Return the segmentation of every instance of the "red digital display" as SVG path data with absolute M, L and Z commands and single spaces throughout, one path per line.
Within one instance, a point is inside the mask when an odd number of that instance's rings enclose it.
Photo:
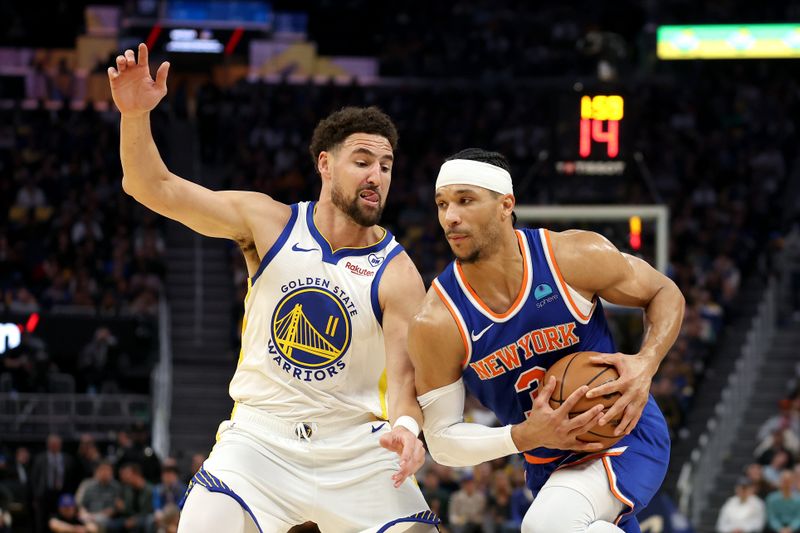
M 591 157 L 593 143 L 606 145 L 606 153 L 609 158 L 616 158 L 619 154 L 620 124 L 624 116 L 624 100 L 622 96 L 616 95 L 599 95 L 595 96 L 585 96 L 581 97 L 580 116 L 580 124 L 579 153 L 580 157 L 585 159 Z

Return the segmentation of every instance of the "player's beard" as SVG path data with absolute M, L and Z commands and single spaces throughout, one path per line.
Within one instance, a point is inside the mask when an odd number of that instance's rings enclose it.
M 379 223 L 385 205 L 379 195 L 378 208 L 370 210 L 365 208 L 359 203 L 360 194 L 363 189 L 358 190 L 352 198 L 348 199 L 338 184 L 332 183 L 331 198 L 333 204 L 355 222 L 360 225 L 366 227 L 370 227 Z
M 450 246 L 453 253 L 462 264 L 469 264 L 484 260 L 492 255 L 499 245 L 500 241 L 500 229 L 499 225 L 489 224 L 479 233 L 469 233 L 474 246 L 471 250 L 465 251 L 460 254 Z

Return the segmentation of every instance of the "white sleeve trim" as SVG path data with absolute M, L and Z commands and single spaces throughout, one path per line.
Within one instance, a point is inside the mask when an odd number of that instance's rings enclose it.
M 424 418 L 423 429 L 429 452 L 436 462 L 446 466 L 456 467 L 471 466 L 502 457 L 519 453 L 511 436 L 511 425 L 498 428 L 463 422 L 465 394 L 463 378 L 451 384 L 428 392 L 418 397 Z

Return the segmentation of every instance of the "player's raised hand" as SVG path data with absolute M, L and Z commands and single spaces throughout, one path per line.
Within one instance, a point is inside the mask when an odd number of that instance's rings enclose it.
M 614 431 L 615 435 L 630 434 L 638 422 L 647 403 L 653 374 L 652 364 L 650 359 L 620 353 L 591 356 L 591 363 L 613 365 L 619 374 L 619 378 L 592 389 L 586 394 L 587 398 L 594 398 L 619 392 L 621 395 L 608 410 L 600 421 L 600 425 L 604 425 L 613 420 L 621 419 Z
M 524 421 L 512 427 L 512 437 L 517 448 L 522 451 L 539 447 L 586 452 L 593 452 L 603 449 L 603 445 L 599 443 L 587 443 L 576 438 L 589 430 L 597 423 L 602 415 L 603 406 L 599 404 L 577 416 L 570 418 L 570 413 L 579 400 L 583 397 L 589 389 L 585 385 L 577 389 L 555 410 L 551 408 L 549 402 L 556 385 L 556 379 L 552 376 L 541 389 L 535 400 L 529 417 Z
M 114 102 L 123 115 L 131 116 L 142 115 L 152 110 L 167 93 L 167 87 L 166 83 L 169 66 L 169 62 L 163 62 L 158 68 L 155 80 L 151 77 L 148 60 L 148 50 L 145 44 L 141 43 L 138 48 L 138 62 L 133 50 L 127 49 L 123 55 L 116 56 L 116 68 L 108 67 L 108 75 Z
M 379 441 L 381 446 L 400 455 L 400 469 L 392 477 L 395 488 L 399 487 L 406 478 L 414 474 L 422 465 L 425 459 L 425 450 L 421 440 L 405 427 L 399 425 L 381 437 Z

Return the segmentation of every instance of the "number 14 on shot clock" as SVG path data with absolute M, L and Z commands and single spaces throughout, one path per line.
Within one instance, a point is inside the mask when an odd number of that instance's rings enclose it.
M 586 95 L 581 98 L 580 113 L 580 131 L 579 154 L 582 159 L 590 157 L 592 150 L 592 143 L 606 144 L 606 153 L 609 158 L 616 158 L 619 154 L 620 123 L 624 116 L 624 98 L 619 95 L 602 95 L 590 96 Z

